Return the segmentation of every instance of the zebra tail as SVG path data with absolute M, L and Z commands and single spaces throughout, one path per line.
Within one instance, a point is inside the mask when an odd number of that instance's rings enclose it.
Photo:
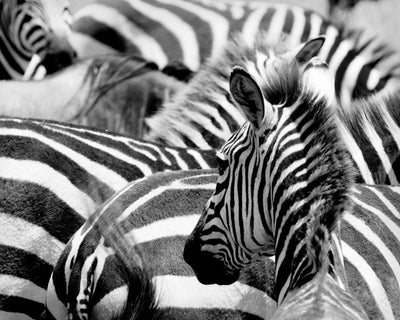
M 145 269 L 142 264 L 142 253 L 138 247 L 134 244 L 131 237 L 127 239 L 124 231 L 120 225 L 114 223 L 110 223 L 102 216 L 100 224 L 105 223 L 106 228 L 100 228 L 107 231 L 102 233 L 106 244 L 114 251 L 117 258 L 121 263 L 120 265 L 122 270 L 125 274 L 125 278 L 127 282 L 127 288 L 128 292 L 127 301 L 124 309 L 114 320 L 136 320 L 143 319 L 154 320 L 159 318 L 159 312 L 155 290 L 152 280 L 153 275 L 150 271 Z M 112 227 L 110 231 L 110 224 Z

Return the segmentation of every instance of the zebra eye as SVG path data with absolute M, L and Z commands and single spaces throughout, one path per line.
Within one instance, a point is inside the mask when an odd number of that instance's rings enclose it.
M 227 168 L 228 168 L 229 164 L 228 160 L 224 159 L 220 158 L 222 157 L 217 156 L 216 159 L 217 159 L 217 163 L 218 167 L 219 175 L 223 175 L 223 174 Z

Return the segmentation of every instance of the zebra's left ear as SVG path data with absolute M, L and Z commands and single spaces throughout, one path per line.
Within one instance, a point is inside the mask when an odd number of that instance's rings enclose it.
M 319 36 L 319 37 L 311 39 L 305 43 L 300 44 L 298 47 L 293 50 L 290 51 L 290 55 L 291 55 L 293 59 L 297 60 L 297 62 L 301 64 L 305 64 L 310 61 L 313 57 L 317 56 L 325 41 L 325 36 Z
M 232 95 L 236 102 L 240 105 L 241 109 L 246 117 L 253 125 L 257 130 L 261 127 L 264 117 L 265 111 L 264 100 L 262 92 L 260 87 L 255 80 L 244 68 L 237 66 L 233 68 L 230 78 L 230 91 Z

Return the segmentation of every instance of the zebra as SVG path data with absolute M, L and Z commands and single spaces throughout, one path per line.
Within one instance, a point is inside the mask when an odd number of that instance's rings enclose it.
M 231 315 L 232 318 L 247 319 L 251 316 L 261 319 L 271 319 L 276 309 L 276 299 L 274 281 L 274 259 L 270 258 L 260 262 L 254 262 L 244 268 L 238 281 L 233 286 L 200 285 L 183 261 L 181 253 L 185 239 L 193 229 L 205 204 L 212 194 L 219 174 L 214 170 L 195 170 L 156 173 L 128 185 L 100 208 L 70 240 L 57 262 L 50 280 L 46 296 L 46 306 L 51 318 L 65 319 L 69 314 L 82 317 L 87 313 L 89 319 L 96 319 L 99 312 L 105 315 L 102 319 L 113 319 L 116 314 L 126 314 L 132 304 L 140 304 L 126 297 L 130 294 L 134 296 L 141 290 L 136 287 L 130 288 L 128 280 L 130 275 L 134 278 L 147 272 L 151 275 L 156 310 L 166 318 L 180 319 L 181 313 L 191 319 L 213 319 L 220 316 L 221 309 L 236 309 L 239 315 Z M 399 186 L 359 186 L 353 198 L 360 210 L 346 213 L 341 226 L 344 259 L 350 289 L 364 295 L 380 287 L 388 273 L 396 274 L 396 270 L 389 263 L 390 259 L 385 246 L 380 243 L 379 237 L 387 244 L 396 236 L 388 236 L 387 227 L 379 216 L 387 214 L 392 221 L 393 215 L 385 210 L 387 199 L 400 194 Z M 124 268 L 138 250 L 142 254 L 140 270 L 127 275 Z M 119 248 L 128 246 L 127 254 L 117 252 L 117 258 L 108 251 L 110 238 L 117 242 Z M 85 279 L 94 279 L 90 291 L 84 299 Z M 387 302 L 377 289 L 374 296 L 384 307 Z M 396 297 L 396 292 L 387 280 L 386 291 Z M 376 313 L 376 305 L 369 305 L 370 314 Z M 255 288 L 250 291 L 245 290 L 244 284 Z M 234 299 L 225 299 L 228 291 Z M 364 267 L 368 263 L 372 264 L 370 271 Z M 99 233 L 107 236 L 103 242 Z M 400 208 L 400 202 L 396 201 L 396 208 Z M 236 303 L 227 307 L 226 302 Z M 123 289 L 125 293 L 117 295 Z M 170 317 L 164 316 L 167 311 Z M 120 253 L 122 261 L 118 261 Z
M 11 132 L 18 137 L 12 140 L 8 135 L 2 144 L 4 157 L 2 176 L 5 183 L 2 204 L 15 205 L 2 212 L 18 212 L 24 207 L 24 219 L 3 215 L 2 226 L 10 226 L 11 234 L 2 234 L 1 244 L 6 252 L 0 261 L 16 262 L 17 265 L 6 264 L 2 266 L 2 282 L 0 286 L 2 290 L 1 303 L 2 319 L 16 318 L 15 313 L 21 313 L 20 309 L 12 309 L 21 304 L 28 306 L 21 311 L 30 317 L 37 317 L 42 310 L 44 298 L 44 287 L 57 257 L 64 245 L 72 234 L 93 211 L 96 207 L 116 191 L 124 187 L 128 181 L 153 172 L 145 165 L 141 166 L 140 162 L 148 155 L 153 166 L 157 166 L 157 170 L 184 169 L 188 161 L 192 161 L 194 167 L 209 167 L 208 162 L 201 157 L 208 154 L 214 159 L 214 151 L 206 151 L 188 150 L 187 159 L 174 148 L 166 148 L 166 153 L 159 156 L 167 162 L 158 160 L 157 151 L 152 158 L 148 151 L 154 150 L 154 144 L 135 144 L 131 139 L 96 130 L 56 123 L 52 131 L 49 121 L 35 121 L 30 126 L 37 129 L 32 133 L 29 129 L 21 133 L 18 129 L 31 122 L 24 120 L 12 120 L 4 119 L 3 127 L 9 121 Z M 28 137 L 33 136 L 45 143 L 50 143 L 56 151 L 46 148 L 42 145 L 23 140 L 24 136 Z M 25 166 L 18 166 L 18 162 L 9 162 L 10 154 L 29 161 L 20 161 Z M 41 214 L 51 212 L 56 213 L 40 223 L 36 219 Z M 140 161 L 135 161 L 134 153 L 129 152 L 133 147 L 138 153 L 137 157 Z M 22 202 L 21 195 L 28 198 L 27 202 Z M 53 221 L 55 216 L 62 220 L 58 223 Z M 66 142 L 70 143 L 70 148 L 62 147 Z M 67 171 L 71 173 L 67 178 L 63 178 Z M 13 232 L 14 225 L 18 225 L 17 232 Z M 17 259 L 8 259 L 12 253 Z M 28 224 L 23 220 L 32 217 Z M 68 221 L 66 228 L 62 221 Z M 38 238 L 36 232 L 44 236 Z M 53 179 L 42 180 L 47 176 Z M 67 161 L 70 157 L 76 161 Z M 47 161 L 45 166 L 39 164 Z M 39 160 L 30 162 L 32 158 Z M 126 151 L 129 156 L 123 156 Z M 26 241 L 21 244 L 20 239 Z M 54 238 L 53 233 L 59 236 Z
M 336 123 L 330 100 L 316 87 L 307 82 L 307 78 L 326 79 L 327 65 L 317 58 L 311 59 L 303 74 L 299 73 L 295 65 L 269 56 L 263 65 L 266 69 L 271 68 L 276 72 L 259 79 L 242 67 L 233 68 L 230 80 L 230 90 L 248 120 L 222 147 L 217 154 L 219 172 L 215 190 L 185 245 L 184 258 L 191 266 L 200 282 L 207 283 L 229 284 L 235 281 L 242 266 L 254 259 L 275 255 L 276 268 L 275 275 L 278 308 L 272 319 L 368 319 L 395 319 L 400 316 L 398 300 L 400 291 L 399 272 L 399 219 L 400 199 L 398 187 L 382 189 L 371 186 L 354 184 L 354 170 Z M 365 252 L 368 262 L 339 237 L 353 237 L 354 228 L 338 230 L 347 221 L 364 237 L 353 242 Z M 358 274 L 351 268 L 345 268 L 343 256 L 346 252 L 351 263 L 359 264 L 366 276 Z M 365 292 L 359 285 L 364 279 L 370 285 Z M 373 278 L 374 272 L 380 273 L 380 278 Z
M 326 44 L 318 56 L 330 65 L 335 78 L 336 93 L 342 103 L 347 106 L 355 98 L 399 84 L 400 58 L 394 49 L 376 39 L 366 39 L 361 31 L 345 29 L 337 26 L 317 13 L 291 4 L 260 1 L 232 1 L 192 0 L 187 1 L 155 0 L 126 0 L 121 1 L 99 0 L 83 6 L 74 13 L 74 22 L 72 28 L 75 34 L 88 36 L 113 50 L 138 54 L 157 63 L 161 69 L 171 61 L 182 61 L 190 70 L 197 71 L 206 60 L 217 56 L 226 43 L 236 32 L 244 33 L 244 41 L 250 46 L 254 43 L 258 30 L 268 30 L 268 41 L 277 43 L 285 33 L 291 48 L 321 34 L 326 35 Z
M 163 268 L 164 264 L 173 263 L 177 258 L 172 258 L 171 248 L 181 247 L 166 241 L 167 236 L 188 235 L 188 221 L 185 216 L 180 220 L 175 216 L 184 214 L 195 220 L 201 210 L 201 205 L 207 201 L 212 192 L 199 195 L 198 187 L 191 187 L 196 193 L 186 197 L 181 189 L 186 189 L 188 182 L 198 185 L 192 175 L 184 176 L 180 173 L 163 174 L 158 177 L 153 175 L 130 185 L 105 204 L 102 209 L 97 210 L 100 214 L 115 220 L 128 230 L 123 233 L 129 241 L 130 235 L 139 240 L 141 247 L 149 244 L 149 248 L 144 250 L 144 256 L 149 255 L 147 265 L 152 269 Z M 125 303 L 128 292 L 116 297 L 116 292 L 126 284 L 126 279 L 121 281 L 121 269 L 112 264 L 105 263 L 103 254 L 108 251 L 103 248 L 104 242 L 99 240 L 97 233 L 91 229 L 96 222 L 94 217 L 79 231 L 75 235 L 58 261 L 48 288 L 47 306 L 53 318 L 60 319 L 67 317 L 68 313 L 84 318 L 92 313 L 98 313 L 107 314 L 106 319 L 112 319 L 117 313 L 126 314 Z M 363 268 L 355 263 L 354 273 L 362 272 Z M 358 239 L 350 244 L 361 251 L 356 245 L 363 242 Z M 167 284 L 161 284 L 161 288 L 172 290 Z M 96 279 L 94 283 L 87 283 L 85 279 Z M 272 295 L 273 287 L 264 289 Z M 192 206 L 198 207 L 196 216 L 192 215 L 195 211 Z M 84 291 L 89 284 L 92 291 Z M 188 291 L 181 290 L 185 296 L 189 295 Z M 269 318 L 269 316 L 258 314 L 261 318 Z M 181 182 L 182 177 L 187 180 L 186 184 Z M 398 187 L 393 187 L 394 192 L 399 192 Z M 158 255 L 164 254 L 168 256 L 164 259 Z M 180 224 L 184 226 L 185 231 L 179 228 Z M 264 280 L 258 283 L 271 283 Z M 155 291 L 159 283 L 155 282 Z M 151 242 L 155 239 L 162 239 L 155 242 Z M 367 277 L 364 281 L 370 284 Z M 215 188 L 213 184 L 207 188 Z M 377 271 L 385 269 L 377 267 Z M 308 74 L 311 68 L 306 68 Z M 162 296 L 169 296 L 165 292 Z M 372 195 L 367 195 L 370 200 Z M 165 275 L 165 270 L 160 272 Z M 317 79 L 320 75 L 317 71 Z M 267 302 L 272 301 L 268 297 Z M 111 304 L 115 309 L 110 308 Z M 317 70 L 321 67 L 317 65 Z M 66 294 L 67 289 L 70 294 Z
M 45 289 L 55 262 L 65 244 L 73 234 L 95 210 L 102 203 L 116 192 L 125 187 L 129 182 L 158 171 L 209 168 L 216 167 L 214 151 L 203 151 L 162 146 L 133 138 L 87 127 L 51 121 L 14 118 L 0 118 L 0 224 L 3 228 L 0 237 L 0 318 L 6 320 L 13 319 L 37 319 L 44 309 Z
M 2 99 L 0 106 L 0 112 L 2 116 L 44 119 L 73 123 L 95 127 L 140 138 L 144 129 L 144 118 L 156 112 L 165 100 L 170 100 L 175 93 L 183 88 L 184 84 L 160 71 L 156 65 L 139 57 L 117 54 L 108 54 L 81 60 L 39 81 L 30 81 L 8 80 L 0 83 L 0 95 Z
M 144 274 L 148 273 L 150 277 L 148 286 L 153 288 L 154 296 L 146 299 L 154 299 L 158 317 L 148 319 L 269 319 L 276 307 L 276 303 L 270 297 L 274 288 L 268 284 L 273 282 L 272 272 L 268 275 L 265 271 L 266 266 L 262 263 L 254 263 L 251 268 L 247 268 L 238 282 L 231 286 L 226 287 L 201 285 L 192 273 L 189 266 L 184 263 L 182 254 L 185 238 L 193 227 L 204 203 L 210 196 L 215 185 L 216 177 L 216 170 L 191 170 L 156 173 L 131 183 L 117 193 L 96 211 L 90 218 L 74 235 L 67 244 L 56 264 L 50 280 L 46 296 L 47 319 L 133 319 L 136 310 L 142 310 L 140 303 L 140 288 L 138 284 L 130 286 L 130 279 L 140 278 Z M 139 266 L 128 273 L 129 261 L 133 261 L 141 253 Z M 112 242 L 116 242 L 116 253 L 110 251 Z
M 30 61 L 33 57 L 37 56 L 41 58 L 42 64 L 45 68 L 47 73 L 52 73 L 61 68 L 71 64 L 75 60 L 76 53 L 69 40 L 69 35 L 71 31 L 72 17 L 69 11 L 69 0 L 9 0 L 0 2 L 0 44 L 1 48 L 0 61 L 0 79 L 22 79 Z
M 266 46 L 268 39 L 268 34 L 260 32 L 253 47 L 245 47 L 243 38 L 239 35 L 236 39 L 230 41 L 220 56 L 209 61 L 199 73 L 190 81 L 188 85 L 176 94 L 170 102 L 164 104 L 158 112 L 146 119 L 145 124 L 148 128 L 143 137 L 146 140 L 169 145 L 193 147 L 203 149 L 217 149 L 244 123 L 245 119 L 229 93 L 229 75 L 231 68 L 237 64 L 245 67 L 248 64 L 260 65 L 270 50 L 275 50 L 278 56 L 281 49 L 275 46 Z M 361 172 L 356 181 L 372 184 L 381 183 L 399 184 L 400 175 L 392 164 L 397 160 L 400 150 L 400 117 L 395 107 L 390 110 L 383 105 L 381 110 L 382 116 L 378 116 L 377 121 L 363 121 L 361 126 L 356 124 L 360 117 L 355 115 L 364 112 L 357 109 L 364 103 L 358 100 L 353 103 L 352 108 L 337 108 L 339 120 L 344 123 L 341 127 L 346 138 L 346 143 L 355 163 Z M 299 47 L 282 55 L 286 58 L 295 54 Z M 329 77 L 325 82 L 315 78 L 315 83 L 332 83 Z M 326 88 L 326 91 L 334 91 L 334 88 Z M 383 170 L 376 170 L 377 166 Z M 259 77 L 263 76 L 260 70 Z

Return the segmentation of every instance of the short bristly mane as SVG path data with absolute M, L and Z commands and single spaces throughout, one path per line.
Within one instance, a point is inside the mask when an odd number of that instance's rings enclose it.
M 83 80 L 83 84 L 89 81 L 89 86 L 90 90 L 85 102 L 86 107 L 71 120 L 78 119 L 89 112 L 96 104 L 101 97 L 114 87 L 127 80 L 134 77 L 139 76 L 149 71 L 158 70 L 158 66 L 155 63 L 147 61 L 140 57 L 118 54 L 105 54 L 92 59 Z
M 289 121 L 297 123 L 297 130 L 304 145 L 304 154 L 307 186 L 303 190 L 293 193 L 293 197 L 289 196 L 285 202 L 288 207 L 300 199 L 305 199 L 305 203 L 295 214 L 294 221 L 302 221 L 290 241 L 304 241 L 304 252 L 287 254 L 286 260 L 296 266 L 302 263 L 305 254 L 308 258 L 307 274 L 294 274 L 291 284 L 291 288 L 297 288 L 305 283 L 324 266 L 331 238 L 332 233 L 336 230 L 339 221 L 345 211 L 351 208 L 350 194 L 354 183 L 354 169 L 352 161 L 339 132 L 333 113 L 334 108 L 330 105 L 327 100 L 312 88 L 307 88 L 306 84 L 302 83 L 302 76 L 299 72 L 289 73 L 293 70 L 299 70 L 298 66 L 278 69 L 273 73 L 267 75 L 266 82 L 268 86 L 262 85 L 263 92 L 267 100 L 272 96 L 279 96 L 279 92 L 290 92 L 295 93 L 292 99 L 286 97 L 285 106 L 293 105 Z M 304 176 L 298 178 L 294 172 L 287 180 L 288 186 L 282 185 L 280 192 L 286 192 L 285 188 L 291 188 L 293 182 L 299 179 L 304 180 Z M 276 246 L 282 248 L 286 237 L 278 238 Z M 281 79 L 290 79 L 282 88 Z
M 172 101 L 165 104 L 159 112 L 146 120 L 148 133 L 144 138 L 163 143 L 170 141 L 179 141 L 181 138 L 182 125 L 189 126 L 196 129 L 198 119 L 193 119 L 193 110 L 196 110 L 195 115 L 199 113 L 204 115 L 211 124 L 213 121 L 210 117 L 207 106 L 216 107 L 220 113 L 227 121 L 229 128 L 219 128 L 221 132 L 219 140 L 208 142 L 214 148 L 219 147 L 231 136 L 232 132 L 238 129 L 238 123 L 244 123 L 244 119 L 232 98 L 229 89 L 229 79 L 232 68 L 238 65 L 246 68 L 248 62 L 256 62 L 258 51 L 268 56 L 271 51 L 278 55 L 287 51 L 285 40 L 274 46 L 268 44 L 266 33 L 260 32 L 257 37 L 253 47 L 247 46 L 241 34 L 237 34 L 227 44 L 220 54 L 215 57 L 210 59 L 203 65 L 199 71 L 182 91 L 176 94 Z M 189 140 L 181 146 L 188 146 L 195 147 Z M 202 134 L 202 128 L 198 128 L 200 132 Z

